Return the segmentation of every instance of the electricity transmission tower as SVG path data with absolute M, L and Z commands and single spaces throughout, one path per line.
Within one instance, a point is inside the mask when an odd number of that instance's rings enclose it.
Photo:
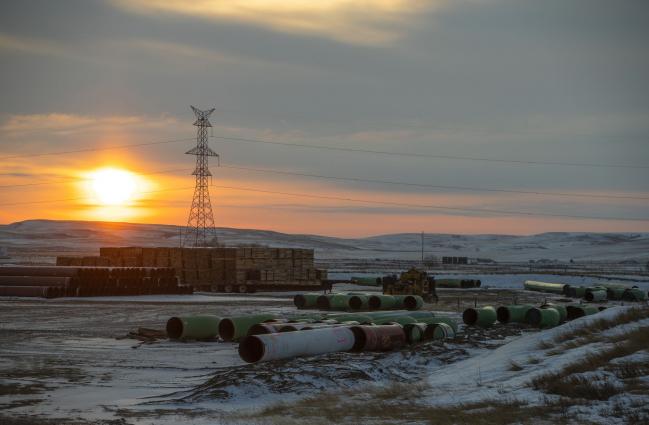
M 208 167 L 208 158 L 211 156 L 219 158 L 218 154 L 211 150 L 208 145 L 208 136 L 207 129 L 212 126 L 208 119 L 215 108 L 203 111 L 191 106 L 197 120 L 192 124 L 197 127 L 197 145 L 185 153 L 196 156 L 196 167 L 192 174 L 195 175 L 195 188 L 185 234 L 182 240 L 182 246 L 205 246 L 216 245 L 215 227 L 208 186 L 208 180 L 212 175 Z

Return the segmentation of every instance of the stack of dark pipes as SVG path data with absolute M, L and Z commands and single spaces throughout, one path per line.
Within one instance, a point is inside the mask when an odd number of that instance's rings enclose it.
M 167 334 L 171 339 L 186 340 L 207 340 L 219 338 L 226 342 L 239 340 L 239 354 L 244 361 L 252 363 L 256 362 L 345 351 L 390 351 L 406 345 L 424 341 L 454 338 L 457 331 L 457 325 L 454 320 L 447 317 L 437 317 L 433 312 L 393 311 L 382 311 L 369 313 L 329 314 L 317 314 L 288 317 L 281 317 L 265 314 L 223 318 L 209 315 L 173 317 L 167 322 Z
M 178 281 L 173 268 L 136 267 L 132 268 L 122 267 L 89 267 L 41 266 L 6 266 L 0 268 L 0 295 L 7 296 L 47 297 L 48 298 L 66 296 L 96 296 L 192 293 L 192 287 L 178 286 Z

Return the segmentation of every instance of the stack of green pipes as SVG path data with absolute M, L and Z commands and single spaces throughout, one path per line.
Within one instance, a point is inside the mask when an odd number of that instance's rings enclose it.
M 592 302 L 596 302 L 610 300 L 637 301 L 646 301 L 648 297 L 647 293 L 639 288 L 617 283 L 599 283 L 592 286 L 575 286 L 567 285 L 564 289 L 564 295 L 576 298 L 583 298 L 587 301 Z
M 389 295 L 353 292 L 347 293 L 334 293 L 325 295 L 312 293 L 302 294 L 298 294 L 294 296 L 294 304 L 299 309 L 314 309 L 334 311 L 362 311 L 403 309 L 412 310 L 418 310 L 422 308 L 424 302 L 422 297 L 417 295 Z
M 240 341 L 239 352 L 244 361 L 253 362 L 339 351 L 384 351 L 397 348 L 408 343 L 412 344 L 427 341 L 454 338 L 457 332 L 457 324 L 452 318 L 435 316 L 434 312 L 394 310 L 359 313 L 319 313 L 281 316 L 269 314 L 247 315 L 235 317 L 221 318 L 211 315 L 203 315 L 172 317 L 167 323 L 167 333 L 170 339 L 181 340 L 207 340 Z
M 503 324 L 514 323 L 525 324 L 539 328 L 550 328 L 558 325 L 568 320 L 573 320 L 580 317 L 594 314 L 605 308 L 587 304 L 575 304 L 563 305 L 547 303 L 538 307 L 528 304 L 517 304 L 501 306 L 496 309 L 491 306 L 480 307 L 466 309 L 463 314 L 463 321 L 468 326 L 474 326 L 486 328 L 494 325 L 497 321 Z

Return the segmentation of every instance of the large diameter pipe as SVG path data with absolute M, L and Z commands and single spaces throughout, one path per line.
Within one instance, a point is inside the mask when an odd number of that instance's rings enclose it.
M 496 311 L 497 316 L 497 320 L 501 323 L 524 323 L 527 311 L 533 307 L 532 305 L 508 305 L 498 307 Z
M 624 292 L 622 298 L 623 300 L 630 301 L 643 301 L 647 300 L 649 294 L 644 291 L 637 288 L 627 288 Z
M 59 287 L 35 286 L 0 286 L 0 296 L 29 297 L 38 297 L 51 298 L 65 295 L 63 290 Z
M 598 302 L 607 300 L 607 292 L 603 287 L 602 289 L 594 290 L 587 290 L 585 294 L 585 299 L 590 302 Z
M 351 327 L 354 337 L 353 351 L 389 351 L 404 346 L 406 342 L 406 337 L 402 326 L 397 324 L 391 325 L 369 326 L 355 326 Z
M 565 284 L 557 283 L 552 283 L 536 281 L 529 280 L 524 282 L 524 289 L 532 291 L 545 292 L 550 293 L 563 294 L 564 290 Z
M 424 340 L 446 339 L 446 336 L 453 335 L 448 338 L 453 338 L 457 333 L 457 325 L 456 321 L 450 318 L 446 317 L 441 317 L 427 324 L 424 334 Z M 441 331 L 438 329 L 441 324 L 445 325 L 443 330 Z M 446 327 L 450 328 L 452 332 L 447 331 Z M 443 334 L 440 337 L 440 332 Z
M 418 310 L 422 308 L 424 303 L 423 298 L 417 295 L 397 295 L 393 297 L 396 299 L 398 308 L 404 308 L 408 310 Z
M 199 340 L 215 338 L 218 334 L 218 330 L 220 318 L 213 315 L 198 315 L 192 316 L 171 317 L 167 322 L 166 329 L 167 334 L 170 339 L 189 340 Z
M 347 313 L 349 314 L 328 315 L 327 318 L 338 322 L 356 321 L 360 323 L 372 323 L 372 317 L 363 313 Z
M 260 314 L 258 315 L 251 315 L 226 318 L 222 318 L 218 326 L 218 335 L 225 341 L 231 341 L 239 339 L 247 335 L 248 331 L 253 325 L 273 320 L 276 316 L 268 314 Z
M 246 362 L 251 363 L 303 356 L 307 356 L 344 351 L 349 351 L 354 345 L 355 339 L 350 327 L 341 327 L 323 328 L 310 330 L 271 334 L 248 336 L 242 339 L 238 349 L 240 357 Z
M 436 279 L 435 282 L 437 288 L 461 288 L 462 286 L 462 280 L 458 279 Z
M 607 299 L 614 300 L 621 300 L 626 289 L 627 288 L 619 287 L 611 287 L 607 288 Z
M 388 310 L 398 308 L 397 300 L 393 296 L 389 295 L 373 295 L 369 297 L 368 304 L 370 310 Z
M 424 340 L 424 336 L 425 330 L 428 325 L 425 323 L 418 322 L 416 323 L 409 323 L 403 326 L 403 329 L 406 336 L 406 339 L 409 344 L 413 344 Z
M 351 296 L 344 294 L 331 294 L 329 295 L 322 295 L 317 298 L 316 303 L 317 308 L 323 310 L 349 310 L 349 300 Z
M 424 333 L 424 339 L 429 340 L 441 340 L 450 339 L 454 338 L 457 332 L 455 328 L 444 322 L 428 324 Z
M 541 309 L 550 308 L 554 308 L 559 313 L 560 317 L 560 323 L 566 322 L 567 318 L 567 310 L 566 306 L 552 303 L 547 303 L 540 306 Z
M 261 323 L 253 325 L 249 328 L 247 335 L 257 335 L 274 333 L 281 332 L 281 329 L 285 327 L 290 325 L 283 322 L 269 322 L 267 323 Z
M 37 276 L 60 277 L 74 277 L 78 275 L 80 267 L 50 266 L 0 266 L 0 276 Z
M 466 309 L 463 313 L 463 320 L 465 324 L 472 326 L 488 327 L 494 324 L 497 317 L 496 310 L 490 306 L 479 308 L 472 308 Z
M 526 319 L 527 323 L 533 326 L 540 328 L 548 328 L 556 326 L 560 323 L 560 317 L 559 312 L 555 309 L 550 307 L 542 309 L 534 307 L 529 310 L 526 315 Z
M 317 294 L 298 294 L 294 296 L 294 305 L 299 309 L 305 309 L 316 308 L 317 299 L 321 295 Z
M 579 287 L 571 286 L 569 290 L 569 296 L 573 298 L 583 298 L 585 295 L 587 287 Z
M 364 295 L 352 295 L 348 303 L 350 309 L 353 310 L 367 310 L 369 307 L 368 302 L 369 304 L 369 296 L 362 294 Z
M 567 320 L 573 320 L 585 316 L 595 314 L 600 311 L 597 306 L 587 305 L 566 305 L 567 313 Z
M 373 322 L 375 325 L 398 324 L 402 326 L 411 323 L 416 323 L 417 319 L 410 316 L 389 316 L 391 317 L 386 317 L 378 319 Z
M 0 276 L 0 286 L 68 286 L 71 281 L 71 277 L 42 276 Z

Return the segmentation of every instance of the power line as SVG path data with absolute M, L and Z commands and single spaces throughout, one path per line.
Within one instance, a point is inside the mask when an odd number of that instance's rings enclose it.
M 325 175 L 260 168 L 242 166 L 234 164 L 229 165 L 225 164 L 220 164 L 221 168 L 276 174 L 334 180 L 394 185 L 403 186 L 454 190 L 477 191 L 520 194 L 527 194 L 545 196 L 575 197 L 588 198 L 613 199 L 644 200 L 649 200 L 649 197 L 622 195 L 603 195 L 579 193 L 550 192 L 540 191 L 530 191 L 510 189 L 492 188 L 485 188 L 461 186 L 438 185 L 387 180 L 337 176 L 331 176 Z M 19 184 L 0 185 L 0 189 L 14 187 L 23 187 L 67 183 L 77 181 L 92 181 L 91 177 L 87 179 L 72 178 L 51 182 L 38 182 Z M 155 171 L 147 173 L 137 173 L 140 175 L 150 175 L 170 173 L 181 171 L 189 171 L 184 168 L 180 168 Z
M 75 153 L 79 153 L 110 150 L 126 149 L 130 148 L 148 146 L 165 144 L 176 143 L 195 140 L 192 138 L 186 138 L 184 139 L 178 139 L 152 142 L 148 142 L 132 144 L 119 145 L 106 147 L 88 148 L 73 150 L 49 152 L 44 153 L 26 154 L 22 154 L 0 157 L 0 160 L 4 160 L 28 157 L 35 157 L 48 156 L 63 155 Z
M 251 171 L 287 175 L 291 175 L 336 180 L 375 183 L 394 185 L 443 189 L 474 191 L 500 192 L 505 193 L 526 194 L 550 196 L 576 197 L 593 198 L 618 199 L 643 200 L 649 200 L 649 197 L 644 197 L 620 195 L 603 195 L 575 193 L 532 191 L 501 189 L 497 188 L 483 188 L 460 186 L 437 185 L 386 180 L 360 178 L 336 176 L 331 176 L 316 174 L 257 168 L 233 165 L 227 165 L 221 164 L 221 168 L 237 169 Z
M 267 173 L 285 175 L 298 176 L 323 179 L 394 185 L 414 187 L 454 190 L 477 191 L 520 194 L 527 194 L 545 196 L 575 197 L 588 198 L 613 199 L 644 200 L 649 200 L 649 197 L 622 195 L 603 195 L 579 193 L 550 192 L 540 191 L 530 191 L 509 189 L 460 186 L 438 185 L 387 180 L 337 176 L 332 176 L 309 173 L 296 172 L 234 165 L 221 164 L 220 167 L 230 169 Z M 20 184 L 14 184 L 0 185 L 0 189 L 4 188 L 37 186 L 66 183 L 80 181 L 92 181 L 91 178 L 84 179 L 74 178 L 61 180 L 52 182 L 36 182 Z M 181 171 L 189 171 L 184 168 L 176 168 L 156 171 L 145 173 L 137 173 L 140 175 L 152 175 L 170 173 Z
M 213 185 L 211 187 L 260 193 L 277 194 L 296 197 L 343 201 L 394 206 L 409 208 L 416 208 L 481 213 L 513 215 L 553 217 L 571 218 L 595 220 L 638 221 L 649 221 L 649 218 L 636 217 L 596 216 L 561 214 L 521 211 L 475 208 L 468 208 L 454 207 L 426 204 L 416 204 L 397 202 L 369 200 L 345 197 L 340 197 L 268 190 L 243 187 L 220 185 Z M 63 202 L 81 200 L 87 199 L 87 197 L 79 197 L 77 198 L 70 198 L 53 200 L 29 201 L 0 204 L 0 206 L 8 206 Z M 152 191 L 139 192 L 144 194 L 157 193 L 171 191 L 194 189 L 193 187 L 183 187 L 181 188 L 171 188 Z
M 213 138 L 228 142 L 241 142 L 273 145 L 346 152 L 407 157 L 419 157 L 437 159 L 457 160 L 536 165 L 570 166 L 587 167 L 610 168 L 649 169 L 648 165 L 588 163 L 581 163 L 549 161 L 515 160 L 511 159 L 475 157 L 452 155 L 441 155 L 435 154 L 385 151 L 355 148 L 284 142 L 245 138 L 218 136 L 209 136 Z M 20 154 L 0 157 L 0 160 L 17 159 L 17 158 L 51 156 L 89 152 L 111 150 L 115 150 L 158 145 L 191 141 L 195 140 L 192 138 L 179 139 L 112 146 L 106 147 L 91 148 L 31 154 Z
M 236 190 L 257 192 L 262 193 L 279 194 L 289 196 L 323 199 L 385 205 L 400 206 L 412 208 L 424 208 L 459 211 L 470 212 L 483 212 L 495 214 L 538 216 L 573 218 L 583 219 L 602 220 L 637 221 L 649 221 L 649 217 L 645 218 L 628 218 L 609 216 L 593 216 L 546 213 L 522 211 L 515 211 L 491 209 L 450 207 L 444 206 L 424 204 L 416 204 L 382 201 L 368 200 L 344 197 L 339 197 L 298 193 L 275 191 L 240 187 L 217 185 L 212 185 L 213 187 Z
M 475 157 L 451 155 L 440 155 L 424 153 L 416 153 L 374 150 L 366 149 L 307 144 L 271 141 L 256 139 L 241 138 L 220 136 L 210 136 L 214 138 L 229 142 L 242 142 L 263 144 L 316 149 L 332 151 L 336 151 L 395 156 L 438 159 L 457 160 L 520 164 L 531 165 L 575 166 L 582 167 L 617 168 L 649 169 L 648 165 L 617 164 L 587 163 L 575 163 L 569 162 L 547 161 L 515 160 L 509 159 Z

